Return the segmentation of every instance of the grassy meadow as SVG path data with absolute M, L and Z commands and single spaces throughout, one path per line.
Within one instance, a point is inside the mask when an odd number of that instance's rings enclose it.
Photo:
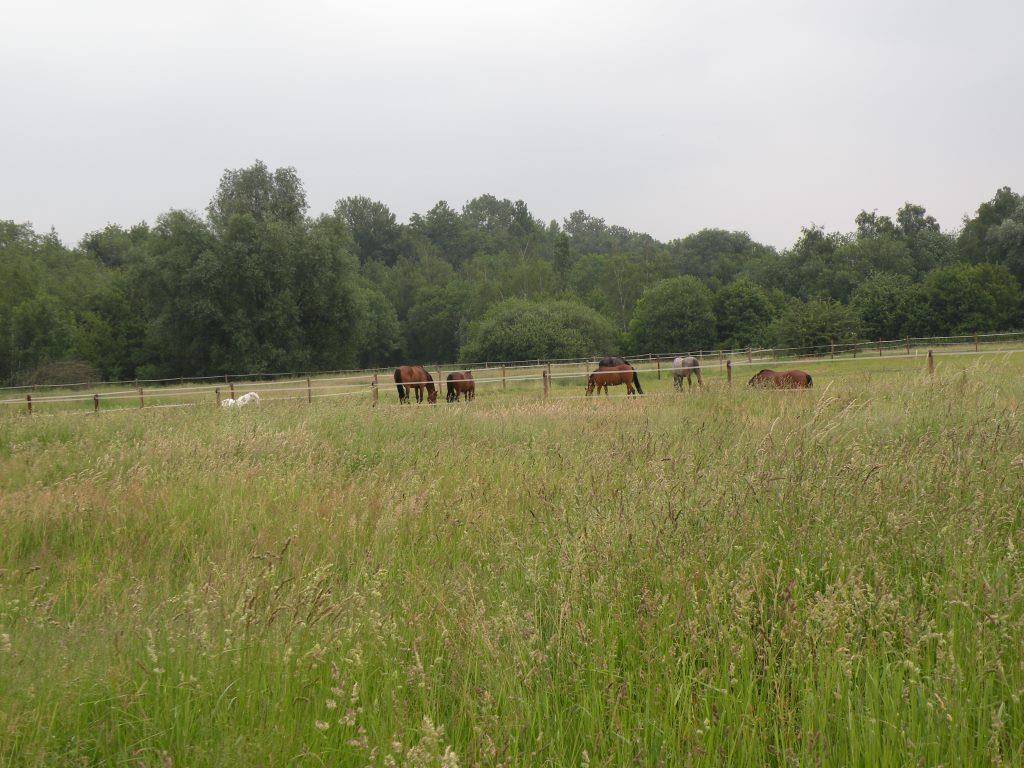
M 668 380 L 644 374 L 645 398 L 580 398 L 582 382 L 555 380 L 550 400 L 538 398 L 539 382 L 482 388 L 473 404 L 399 407 L 390 385 L 374 410 L 365 397 L 279 402 L 230 413 L 214 406 L 101 414 L 0 412 L 0 766 L 426 766 L 1015 765 L 1024 762 L 1024 431 L 1024 353 L 942 359 L 933 378 L 920 360 L 861 360 L 812 365 L 816 389 L 799 393 L 752 391 L 742 385 L 752 371 L 737 367 L 731 389 L 712 365 L 706 391 L 674 394 Z

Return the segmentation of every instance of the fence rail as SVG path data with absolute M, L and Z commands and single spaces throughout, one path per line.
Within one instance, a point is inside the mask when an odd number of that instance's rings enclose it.
M 379 371 L 360 371 L 348 376 L 299 377 L 292 374 L 292 380 L 242 381 L 229 377 L 225 385 L 219 376 L 216 385 L 135 387 L 87 393 L 51 394 L 28 393 L 0 399 L 0 407 L 22 407 L 30 415 L 41 407 L 92 403 L 92 413 L 116 410 L 155 408 L 188 407 L 204 404 L 219 405 L 224 398 L 237 396 L 236 390 L 257 392 L 271 400 L 307 400 L 350 396 L 371 398 L 373 405 L 378 403 L 380 387 L 394 385 L 388 368 L 384 379 Z M 1024 352 L 1024 333 L 892 340 L 799 348 L 697 351 L 704 370 L 719 369 L 732 384 L 733 369 L 781 363 L 786 364 L 836 362 L 863 355 L 894 360 L 927 357 L 927 370 L 934 373 L 935 347 L 945 356 L 1008 354 Z M 564 360 L 543 360 L 477 364 L 470 366 L 427 366 L 437 374 L 436 388 L 444 389 L 444 374 L 453 371 L 473 370 L 475 384 L 502 388 L 541 381 L 544 398 L 550 397 L 551 385 L 559 380 L 583 379 L 591 373 L 596 357 Z M 638 373 L 671 376 L 671 360 L 682 353 L 651 353 L 628 357 Z M 1020 345 L 1009 347 L 1007 342 L 1020 340 Z M 921 345 L 922 341 L 930 345 L 926 351 Z

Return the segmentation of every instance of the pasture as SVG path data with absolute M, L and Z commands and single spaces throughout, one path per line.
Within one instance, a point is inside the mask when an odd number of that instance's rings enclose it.
M 862 359 L 810 366 L 815 388 L 804 392 L 751 391 L 741 367 L 729 388 L 720 369 L 708 365 L 706 390 L 676 394 L 669 375 L 642 374 L 645 398 L 583 398 L 583 379 L 556 380 L 546 401 L 536 381 L 485 389 L 470 403 L 398 406 L 394 386 L 382 386 L 377 409 L 362 397 L 280 402 L 238 411 L 209 407 L 101 413 L 0 414 L 0 765 L 309 766 L 1009 765 L 1024 762 L 1024 427 L 1024 354 L 941 359 L 934 377 L 919 360 Z

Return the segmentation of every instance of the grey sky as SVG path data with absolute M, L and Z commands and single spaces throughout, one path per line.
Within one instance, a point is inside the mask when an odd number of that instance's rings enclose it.
M 1024 188 L 1024 2 L 614 2 L 174 2 L 34 2 L 4 3 L 4 42 L 0 49 L 0 217 L 55 229 L 71 243 L 110 222 L 128 225 L 174 208 L 204 209 L 223 170 L 263 159 L 269 166 L 294 165 L 305 182 L 313 213 L 328 210 L 338 198 L 361 193 L 388 203 L 402 220 L 444 198 L 457 207 L 480 192 L 525 200 L 540 219 L 561 219 L 576 208 L 666 240 L 708 226 L 745 230 L 761 241 L 788 246 L 808 222 L 846 231 L 862 207 L 892 214 L 906 200 L 920 202 L 949 229 L 1002 185 Z

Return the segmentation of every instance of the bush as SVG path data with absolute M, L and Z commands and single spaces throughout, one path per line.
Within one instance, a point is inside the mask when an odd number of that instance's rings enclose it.
M 793 301 L 770 326 L 769 335 L 777 347 L 806 348 L 814 352 L 823 352 L 829 349 L 831 343 L 841 344 L 857 342 L 862 336 L 862 326 L 859 315 L 850 307 L 833 300 L 812 299 L 808 301 Z
M 636 305 L 630 325 L 631 348 L 635 352 L 686 352 L 712 347 L 716 338 L 715 317 L 712 305 L 712 295 L 708 288 L 693 276 L 683 276 L 663 280 L 655 284 L 645 292 Z
M 570 358 L 615 352 L 615 332 L 611 323 L 593 310 L 575 301 L 566 300 L 533 302 L 517 299 L 511 299 L 493 305 L 482 318 L 470 325 L 466 341 L 460 352 L 460 359 L 465 362 L 482 361 L 548 359 Z
M 41 365 L 17 378 L 17 382 L 22 385 L 41 385 L 48 384 L 63 385 L 92 382 L 97 382 L 101 380 L 99 371 L 87 362 L 71 360 L 48 363 Z

